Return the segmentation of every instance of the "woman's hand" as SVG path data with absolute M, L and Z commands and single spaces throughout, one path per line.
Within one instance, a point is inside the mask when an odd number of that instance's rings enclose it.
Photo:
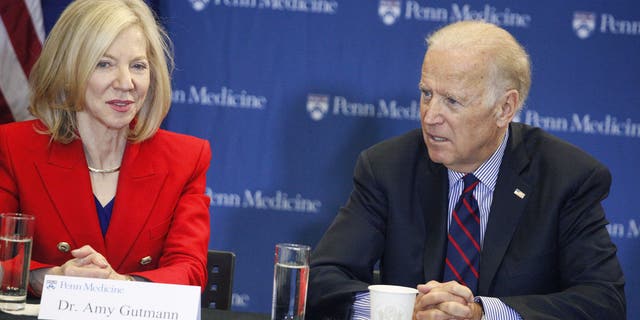
M 99 253 L 90 246 L 86 245 L 70 252 L 74 258 L 69 260 L 60 266 L 49 268 L 33 270 L 30 275 L 30 283 L 32 288 L 37 294 L 41 293 L 45 275 L 57 275 L 83 277 L 108 279 L 117 280 L 134 280 L 130 275 L 122 275 L 116 272 L 110 265 L 103 255 Z
M 52 268 L 50 274 L 69 276 L 85 277 L 118 280 L 130 280 L 129 276 L 119 274 L 113 269 L 103 255 L 99 253 L 90 246 L 86 245 L 82 247 L 71 251 L 71 255 L 75 258 L 68 261 L 61 266 Z

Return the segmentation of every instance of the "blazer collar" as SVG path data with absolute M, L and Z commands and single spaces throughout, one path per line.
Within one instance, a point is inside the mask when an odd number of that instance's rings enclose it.
M 153 151 L 149 144 L 152 139 L 147 141 L 133 144 L 128 144 L 124 154 L 117 189 L 113 211 L 109 227 L 105 236 L 106 253 L 110 258 L 111 265 L 116 269 L 121 266 L 138 237 L 149 236 L 141 232 L 151 214 L 168 173 L 167 170 L 157 165 Z
M 423 213 L 426 231 L 424 249 L 424 258 L 423 262 L 425 279 L 429 280 L 436 279 L 442 279 L 443 261 L 446 251 L 447 216 L 448 206 L 448 185 L 447 170 L 443 165 L 432 162 L 429 158 L 426 148 L 423 143 L 422 146 L 417 167 L 417 177 L 415 181 L 415 196 L 419 201 L 419 210 Z
M 103 253 L 105 248 L 100 229 L 92 191 L 90 179 L 82 144 L 80 140 L 75 140 L 68 144 L 63 144 L 55 142 L 50 142 L 47 159 L 35 161 L 35 166 L 52 203 L 56 210 L 60 220 L 64 223 L 74 248 L 87 244 Z
M 528 201 L 532 186 L 523 178 L 522 173 L 529 163 L 529 156 L 524 146 L 523 135 L 523 130 L 522 126 L 511 124 L 510 129 L 510 135 L 498 176 L 496 187 L 494 191 L 492 204 L 485 234 L 484 243 L 480 263 L 480 277 L 477 295 L 486 295 L 490 293 L 491 284 L 511 240 Z

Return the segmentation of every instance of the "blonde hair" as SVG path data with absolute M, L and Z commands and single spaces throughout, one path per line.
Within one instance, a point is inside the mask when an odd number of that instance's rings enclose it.
M 488 70 L 489 74 L 487 86 L 489 93 L 487 98 L 493 99 L 488 104 L 494 104 L 502 90 L 516 89 L 519 94 L 518 111 L 522 108 L 528 95 L 531 83 L 531 76 L 530 59 L 525 50 L 509 32 L 493 24 L 480 21 L 463 21 L 448 25 L 440 29 L 427 38 L 427 44 L 429 49 L 435 48 L 447 50 L 462 50 L 476 54 L 485 54 L 489 63 Z
M 78 137 L 76 113 L 84 108 L 87 82 L 96 65 L 117 36 L 124 30 L 132 26 L 140 27 L 147 40 L 147 56 L 150 67 L 150 86 L 142 108 L 130 126 L 128 139 L 133 142 L 140 142 L 153 136 L 168 112 L 171 101 L 170 71 L 173 67 L 171 42 L 163 28 L 156 21 L 156 17 L 143 0 L 76 0 L 66 8 L 53 28 L 45 42 L 40 56 L 32 69 L 29 79 L 32 92 L 29 110 L 47 126 L 45 133 L 51 134 L 52 140 L 67 144 Z

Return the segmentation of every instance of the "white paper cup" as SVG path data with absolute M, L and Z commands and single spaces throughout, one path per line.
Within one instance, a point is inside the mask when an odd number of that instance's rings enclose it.
M 412 318 L 415 301 L 418 290 L 414 288 L 390 285 L 372 285 L 368 287 L 370 293 L 371 311 L 371 320 L 411 320 Z

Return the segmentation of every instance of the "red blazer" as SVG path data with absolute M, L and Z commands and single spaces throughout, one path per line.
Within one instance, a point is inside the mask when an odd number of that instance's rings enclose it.
M 32 251 L 31 269 L 61 265 L 72 258 L 64 243 L 72 250 L 88 244 L 103 255 L 118 273 L 135 275 L 156 282 L 206 286 L 206 265 L 209 235 L 209 199 L 205 194 L 206 173 L 211 159 L 211 151 L 207 141 L 161 130 L 145 142 L 127 144 L 122 162 L 111 220 L 106 235 L 102 236 L 97 215 L 89 174 L 81 140 L 76 140 L 68 144 L 50 142 L 50 136 L 36 132 L 34 128 L 44 128 L 39 119 L 0 126 L 0 212 L 20 212 L 36 215 L 35 232 Z

